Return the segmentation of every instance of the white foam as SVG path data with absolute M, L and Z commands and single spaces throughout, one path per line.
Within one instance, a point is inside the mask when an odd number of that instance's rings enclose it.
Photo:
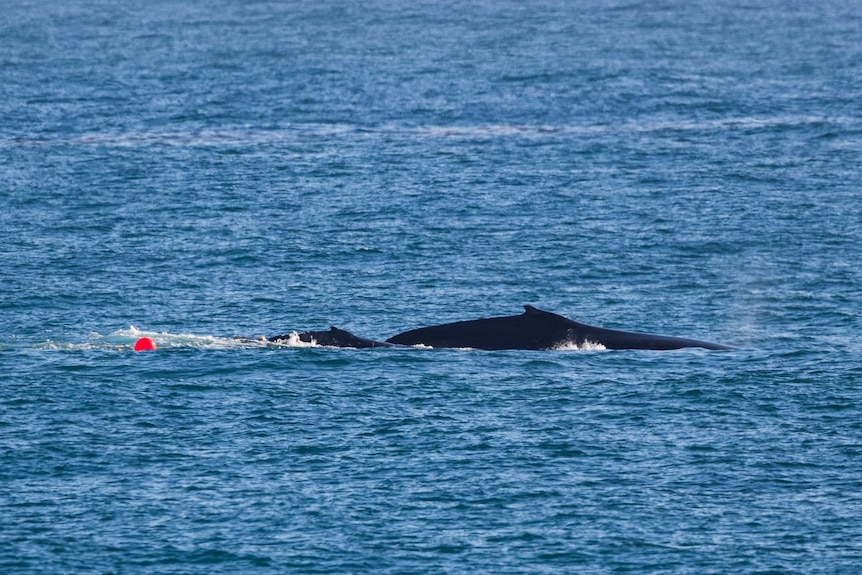
M 564 341 L 552 347 L 551 349 L 557 351 L 602 351 L 607 349 L 603 344 L 592 342 L 586 340 L 580 344 L 574 341 Z
M 168 348 L 227 349 L 258 347 L 264 347 L 267 343 L 264 339 L 257 339 L 181 333 L 160 332 L 141 330 L 132 325 L 127 329 L 118 330 L 104 336 L 93 334 L 89 343 L 81 346 L 97 349 L 102 348 L 131 348 L 137 340 L 143 337 L 151 337 L 156 343 L 157 347 L 161 349 Z
M 275 342 L 267 342 L 271 345 L 278 347 L 304 348 L 317 347 L 321 347 L 313 337 L 310 342 L 306 342 L 300 339 L 299 335 L 300 334 L 294 331 L 285 339 L 280 339 Z

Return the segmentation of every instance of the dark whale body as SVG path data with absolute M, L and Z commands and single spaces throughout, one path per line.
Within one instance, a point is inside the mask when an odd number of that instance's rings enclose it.
M 469 348 L 485 350 L 505 350 L 510 349 L 541 350 L 573 345 L 580 347 L 601 345 L 606 349 L 616 350 L 623 349 L 668 350 L 693 347 L 715 350 L 728 350 L 733 348 L 718 344 L 698 340 L 608 329 L 581 324 L 559 315 L 526 305 L 524 313 L 519 315 L 463 321 L 415 329 L 398 334 L 383 342 L 362 338 L 333 326 L 329 331 L 310 331 L 297 334 L 301 341 L 330 347 L 367 348 L 422 345 L 437 348 Z M 291 333 L 267 338 L 272 342 L 289 340 Z
M 502 350 L 513 349 L 536 350 L 550 349 L 564 345 L 599 345 L 611 350 L 626 349 L 665 350 L 694 347 L 716 350 L 733 349 L 726 346 L 698 340 L 606 329 L 579 323 L 559 315 L 537 309 L 527 304 L 524 313 L 514 316 L 497 317 L 458 322 L 410 330 L 388 339 L 387 343 L 406 345 L 424 345 L 432 347 L 457 348 L 472 348 L 486 350 Z
M 359 337 L 345 330 L 333 326 L 327 331 L 308 331 L 297 334 L 300 341 L 307 343 L 315 343 L 319 345 L 333 347 L 356 348 L 393 347 L 393 344 L 371 340 Z M 284 334 L 267 338 L 267 341 L 274 342 L 286 341 L 290 339 L 293 334 Z

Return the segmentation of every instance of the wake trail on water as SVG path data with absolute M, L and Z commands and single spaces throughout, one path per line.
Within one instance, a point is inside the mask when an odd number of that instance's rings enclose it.
M 295 342 L 291 340 L 277 344 L 258 338 L 232 337 L 179 333 L 162 332 L 142 330 L 130 325 L 130 328 L 117 330 L 106 335 L 98 333 L 91 333 L 86 341 L 77 343 L 51 340 L 32 346 L 37 349 L 58 350 L 109 350 L 124 351 L 133 349 L 136 341 L 146 336 L 154 340 L 159 350 L 188 348 L 195 349 L 240 349 L 286 347 L 313 347 L 314 345 L 299 341 L 298 335 Z

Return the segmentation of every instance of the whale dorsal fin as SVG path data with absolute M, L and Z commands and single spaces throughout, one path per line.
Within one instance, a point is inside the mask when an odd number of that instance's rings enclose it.
M 564 316 L 551 312 L 541 310 L 530 305 L 524 305 L 525 312 L 524 312 L 523 316 L 534 317 L 540 317 L 545 319 L 549 319 L 554 318 L 558 320 L 562 320 L 570 322 L 572 321 Z

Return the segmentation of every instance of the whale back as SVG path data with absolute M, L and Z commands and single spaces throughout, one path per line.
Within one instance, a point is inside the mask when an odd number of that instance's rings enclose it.
M 525 310 L 521 315 L 486 318 L 444 324 L 410 330 L 389 338 L 386 343 L 405 345 L 422 345 L 447 348 L 470 348 L 488 350 L 520 349 L 531 350 L 549 349 L 565 345 L 583 346 L 601 346 L 607 349 L 628 349 L 667 350 L 691 347 L 720 350 L 733 349 L 726 346 L 698 340 L 602 328 L 576 322 L 563 316 L 525 305 Z
M 314 343 L 321 346 L 331 347 L 356 348 L 392 347 L 392 345 L 384 342 L 375 341 L 357 336 L 345 330 L 332 326 L 329 331 L 308 331 L 297 334 L 300 341 L 307 343 Z M 286 334 L 268 338 L 269 342 L 288 341 L 293 334 Z
M 525 312 L 519 315 L 487 318 L 449 323 L 406 331 L 386 340 L 389 343 L 403 345 L 422 345 L 445 348 L 470 348 L 488 350 L 523 349 L 530 350 L 548 349 L 566 341 L 571 337 L 573 328 L 578 324 L 562 316 L 537 309 L 531 306 L 525 306 Z

